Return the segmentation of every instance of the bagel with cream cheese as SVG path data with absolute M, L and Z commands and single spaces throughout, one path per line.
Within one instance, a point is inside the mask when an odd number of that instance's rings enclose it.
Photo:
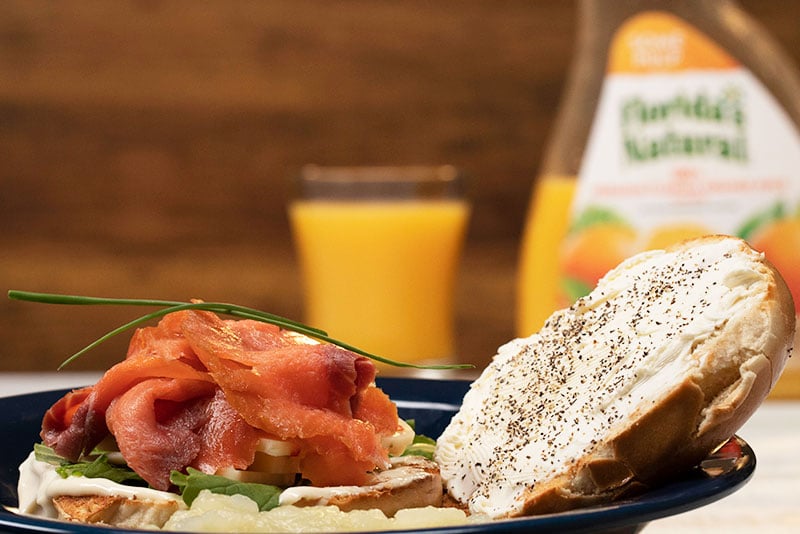
M 645 252 L 628 259 L 607 274 L 590 294 L 551 316 L 537 334 L 505 344 L 466 394 L 461 408 L 437 442 L 435 453 L 449 496 L 472 513 L 497 518 L 556 512 L 611 500 L 658 483 L 693 466 L 733 435 L 766 397 L 791 353 L 795 324 L 795 310 L 789 290 L 778 272 L 757 252 L 740 239 L 724 236 L 706 236 L 662 250 Z

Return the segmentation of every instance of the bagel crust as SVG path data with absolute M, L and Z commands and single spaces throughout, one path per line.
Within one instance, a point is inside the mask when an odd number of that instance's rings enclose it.
M 407 508 L 416 508 L 428 506 L 441 507 L 443 500 L 443 488 L 438 466 L 433 462 L 417 455 L 392 458 L 392 465 L 390 469 L 374 473 L 368 483 L 362 487 L 324 488 L 291 488 L 284 492 L 281 503 L 302 506 L 334 505 L 343 511 L 379 509 L 388 517 L 392 517 L 400 510 Z M 292 493 L 298 489 L 297 495 Z M 289 503 L 285 498 L 290 497 Z
M 62 495 L 53 498 L 53 504 L 58 513 L 58 518 L 63 520 L 84 523 L 110 525 L 129 528 L 161 528 L 171 516 L 181 506 L 175 501 L 155 501 L 136 499 L 120 496 L 87 495 L 81 496 Z
M 646 252 L 630 258 L 606 275 L 591 294 L 551 316 L 539 333 L 505 344 L 466 395 L 462 407 L 438 441 L 435 455 L 450 497 L 473 512 L 496 518 L 555 512 L 611 500 L 644 489 L 692 467 L 735 433 L 766 397 L 791 353 L 796 316 L 790 292 L 776 270 L 742 240 L 726 236 L 705 236 L 663 250 Z

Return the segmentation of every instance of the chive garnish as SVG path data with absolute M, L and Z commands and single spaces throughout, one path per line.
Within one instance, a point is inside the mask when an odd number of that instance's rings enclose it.
M 271 324 L 306 335 L 317 340 L 333 344 L 379 362 L 398 367 L 440 370 L 473 368 L 471 364 L 433 365 L 423 365 L 396 361 L 370 353 L 342 341 L 329 337 L 325 331 L 296 321 L 248 307 L 222 302 L 187 302 L 166 300 L 109 298 L 9 290 L 8 298 L 15 300 L 51 304 L 74 305 L 103 305 L 159 307 L 160 309 L 141 316 L 110 331 L 74 354 L 61 363 L 59 370 L 89 351 L 116 335 L 173 312 L 190 309 L 203 310 L 245 319 L 251 319 Z

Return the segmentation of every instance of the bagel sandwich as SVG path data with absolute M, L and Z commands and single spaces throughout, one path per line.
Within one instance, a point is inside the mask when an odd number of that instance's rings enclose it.
M 410 425 L 398 417 L 397 407 L 375 383 L 376 368 L 370 359 L 335 345 L 255 320 L 224 320 L 208 311 L 190 309 L 167 314 L 156 326 L 140 328 L 133 334 L 126 358 L 106 371 L 96 384 L 69 392 L 48 409 L 42 421 L 41 440 L 20 467 L 19 512 L 73 521 L 129 527 L 162 527 L 176 511 L 185 510 L 203 489 L 227 495 L 242 494 L 255 500 L 263 511 L 282 505 L 298 507 L 329 505 L 341 510 L 378 509 L 390 518 L 400 509 L 442 505 L 443 491 L 437 465 L 425 457 L 408 455 L 417 436 Z

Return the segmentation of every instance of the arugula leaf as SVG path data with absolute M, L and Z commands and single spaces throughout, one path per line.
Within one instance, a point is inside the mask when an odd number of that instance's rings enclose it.
M 119 483 L 136 483 L 140 484 L 144 482 L 142 478 L 126 465 L 116 465 L 109 462 L 107 456 L 103 454 L 77 462 L 71 462 L 57 454 L 50 448 L 40 443 L 34 445 L 34 453 L 37 460 L 56 466 L 57 473 L 63 478 L 71 476 L 83 476 L 89 478 L 104 478 Z
M 281 489 L 272 485 L 239 482 L 215 475 L 208 475 L 189 466 L 187 475 L 174 470 L 170 477 L 171 482 L 180 488 L 184 502 L 189 506 L 200 492 L 205 489 L 218 494 L 228 495 L 241 494 L 250 498 L 258 504 L 260 510 L 265 511 L 277 507 Z M 143 479 L 127 466 L 111 464 L 104 453 L 89 458 L 85 461 L 72 462 L 55 453 L 53 449 L 37 442 L 34 446 L 34 453 L 37 460 L 56 466 L 56 470 L 61 477 L 82 476 L 89 478 L 104 478 L 119 483 L 144 483 Z
M 267 511 L 278 506 L 281 489 L 275 486 L 263 484 L 238 482 L 218 475 L 208 475 L 196 469 L 189 467 L 186 474 L 176 471 L 171 472 L 170 481 L 181 489 L 182 498 L 189 507 L 202 490 L 208 490 L 215 494 L 230 495 L 241 494 L 255 501 L 261 511 Z
M 420 434 L 415 434 L 413 441 L 403 452 L 400 456 L 422 456 L 432 461 L 436 441 L 430 437 Z M 405 422 L 415 431 L 415 419 L 409 419 Z
M 54 452 L 52 448 L 46 446 L 42 443 L 36 443 L 33 448 L 36 460 L 53 465 L 59 466 L 67 462 L 67 460 Z
M 401 456 L 422 456 L 432 461 L 436 441 L 433 439 L 423 435 L 415 435 L 413 442 L 404 450 Z

